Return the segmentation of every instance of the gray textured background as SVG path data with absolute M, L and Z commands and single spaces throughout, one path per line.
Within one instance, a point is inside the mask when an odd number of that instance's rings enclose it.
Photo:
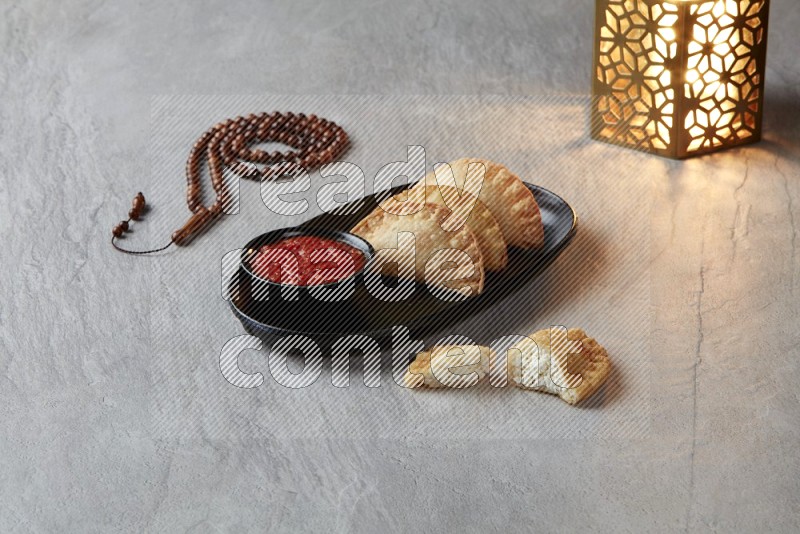
M 151 260 L 136 261 L 108 250 L 107 232 L 148 174 L 151 95 L 169 93 L 250 94 L 276 93 L 501 94 L 583 93 L 587 90 L 591 53 L 593 2 L 584 0 L 490 3 L 355 2 L 209 3 L 2 2 L 0 80 L 0 238 L 3 244 L 0 277 L 0 531 L 391 531 L 448 529 L 466 531 L 574 531 L 592 525 L 603 531 L 797 531 L 800 526 L 800 399 L 797 394 L 800 275 L 796 222 L 800 219 L 800 90 L 800 9 L 794 0 L 773 0 L 768 60 L 765 141 L 758 146 L 682 163 L 647 158 L 652 194 L 651 245 L 651 421 L 648 435 L 635 439 L 408 439 L 255 439 L 232 442 L 205 437 L 177 440 L 153 434 L 150 409 L 152 399 Z

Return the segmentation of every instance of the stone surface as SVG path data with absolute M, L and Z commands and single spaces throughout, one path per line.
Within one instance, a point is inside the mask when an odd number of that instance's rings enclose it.
M 0 65 L 0 237 L 2 244 L 0 327 L 0 531 L 340 531 L 573 531 L 591 525 L 602 531 L 797 531 L 800 527 L 800 399 L 797 394 L 800 261 L 796 223 L 800 220 L 800 47 L 796 34 L 800 13 L 793 0 L 772 0 L 764 143 L 684 163 L 639 156 L 579 139 L 556 154 L 572 151 L 575 170 L 591 161 L 620 158 L 641 163 L 641 179 L 649 184 L 649 290 L 649 426 L 637 437 L 422 436 L 283 436 L 254 431 L 223 438 L 212 434 L 167 432 L 156 417 L 159 384 L 153 363 L 176 355 L 161 350 L 163 303 L 171 288 L 159 285 L 164 263 L 181 256 L 135 259 L 111 251 L 107 234 L 142 184 L 162 184 L 165 198 L 181 200 L 181 177 L 153 179 L 148 158 L 153 94 L 510 94 L 585 93 L 591 58 L 592 1 L 536 2 L 421 2 L 229 3 L 221 7 L 206 2 L 113 4 L 100 2 L 3 2 L 0 35 L 4 53 Z M 200 369 L 214 367 L 222 339 L 214 331 L 186 351 Z M 219 332 L 236 334 L 236 322 L 218 305 L 199 314 L 206 322 L 222 316 Z M 143 243 L 170 222 L 156 205 Z M 557 191 L 579 189 L 555 174 L 535 180 Z M 501 320 L 517 320 L 513 302 L 496 310 Z M 330 387 L 297 401 L 313 409 Z M 209 394 L 200 381 L 186 403 Z M 531 404 L 543 408 L 558 400 L 537 396 Z M 586 311 L 599 302 L 586 290 Z M 196 247 L 215 247 L 215 234 Z M 238 231 L 220 224 L 219 236 Z M 172 312 L 185 325 L 193 318 Z M 618 195 L 630 193 L 620 179 Z

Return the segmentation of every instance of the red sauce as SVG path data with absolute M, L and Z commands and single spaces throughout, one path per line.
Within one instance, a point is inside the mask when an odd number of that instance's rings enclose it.
M 287 238 L 272 244 L 262 246 L 250 263 L 255 274 L 272 282 L 300 286 L 311 286 L 327 284 L 348 278 L 362 269 L 366 261 L 365 255 L 358 249 L 343 242 L 316 236 L 299 236 Z

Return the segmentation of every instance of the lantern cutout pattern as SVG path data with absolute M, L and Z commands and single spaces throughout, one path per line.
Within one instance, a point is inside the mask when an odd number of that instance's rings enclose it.
M 593 138 L 674 158 L 685 158 L 760 140 L 769 0 L 597 0 L 591 131 Z

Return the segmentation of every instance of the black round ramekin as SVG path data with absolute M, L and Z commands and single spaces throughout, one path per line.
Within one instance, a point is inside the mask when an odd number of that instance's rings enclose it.
M 252 239 L 246 244 L 241 254 L 239 267 L 236 274 L 238 283 L 238 306 L 247 310 L 248 315 L 256 319 L 266 319 L 277 315 L 295 317 L 298 322 L 317 324 L 333 314 L 346 313 L 353 310 L 357 301 L 365 296 L 364 277 L 365 267 L 374 256 L 375 250 L 366 240 L 348 232 L 315 228 L 296 227 L 267 232 Z M 303 286 L 279 283 L 259 276 L 252 267 L 251 260 L 256 257 L 260 248 L 290 238 L 299 236 L 311 236 L 324 238 L 344 243 L 358 249 L 365 256 L 365 266 L 351 276 L 330 283 L 311 286 Z M 348 292 L 344 284 L 352 284 L 353 290 Z

